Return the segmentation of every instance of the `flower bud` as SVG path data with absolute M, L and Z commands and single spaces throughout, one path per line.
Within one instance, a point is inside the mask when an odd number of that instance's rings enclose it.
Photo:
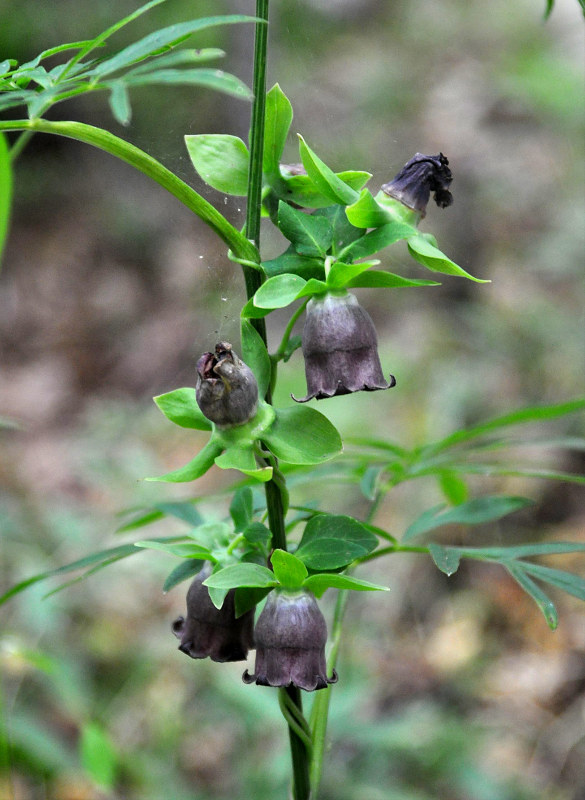
M 197 364 L 196 400 L 202 413 L 210 420 L 220 426 L 225 427 L 243 424 L 250 420 L 256 413 L 258 405 L 258 386 L 253 372 L 232 350 L 231 343 L 221 342 L 215 346 L 215 353 L 203 353 Z
M 435 202 L 439 207 L 444 208 L 452 204 L 453 198 L 448 189 L 452 181 L 452 173 L 448 166 L 448 159 L 441 153 L 435 156 L 416 153 L 414 157 L 408 161 L 391 182 L 381 186 L 383 192 L 399 201 L 408 207 L 420 213 L 424 218 L 431 191 L 433 192 Z
M 179 649 L 192 658 L 197 659 L 208 657 L 217 662 L 239 661 L 246 660 L 249 649 L 254 647 L 253 627 L 254 623 L 254 608 L 236 619 L 235 613 L 235 590 L 229 590 L 221 609 L 217 609 L 210 599 L 207 587 L 202 583 L 211 574 L 212 568 L 210 563 L 206 562 L 191 584 L 187 594 L 187 614 L 186 619 L 181 616 L 174 621 L 172 627 L 173 633 L 180 641 Z
M 325 648 L 327 636 L 327 629 L 325 620 L 312 593 L 303 591 L 292 593 L 274 589 L 269 596 L 265 606 L 256 623 L 255 635 L 256 649 L 255 672 L 252 676 L 246 671 L 242 677 L 245 683 L 276 687 L 294 686 L 309 691 L 325 688 L 338 680 L 335 670 L 331 679 L 326 676 Z
M 305 402 L 313 398 L 320 399 L 364 390 L 371 391 L 390 388 L 396 384 L 393 375 L 388 383 L 384 378 L 377 350 L 377 337 L 373 322 L 368 314 L 359 304 L 355 296 L 347 292 L 343 294 L 326 294 L 313 297 L 307 305 L 305 323 L 302 338 L 302 345 L 307 385 L 307 396 L 296 402 Z

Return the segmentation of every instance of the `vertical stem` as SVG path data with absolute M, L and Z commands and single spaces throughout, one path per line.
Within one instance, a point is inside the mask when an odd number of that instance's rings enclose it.
M 266 95 L 266 72 L 269 0 L 256 0 L 256 16 L 264 21 L 256 24 L 253 88 L 254 96 L 250 134 L 250 163 L 248 181 L 246 235 L 259 250 L 260 240 L 262 174 Z M 289 732 L 293 774 L 293 800 L 309 800 L 311 795 L 309 774 L 310 758 L 304 742 L 289 725 Z M 284 505 L 281 491 L 276 481 L 270 480 L 265 486 L 269 526 L 273 537 L 273 546 L 286 550 L 286 539 L 284 519 Z M 247 297 L 251 298 L 262 282 L 261 272 L 243 265 Z M 302 715 L 302 703 L 300 689 L 290 686 L 285 691 Z M 250 320 L 267 345 L 265 319 Z M 271 392 L 269 388 L 266 397 L 268 403 L 271 399 Z

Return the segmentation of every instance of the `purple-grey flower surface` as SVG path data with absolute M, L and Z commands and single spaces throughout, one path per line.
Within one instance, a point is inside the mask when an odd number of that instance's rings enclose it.
M 174 621 L 172 628 L 174 635 L 180 640 L 179 649 L 192 658 L 199 659 L 208 657 L 217 662 L 239 661 L 246 660 L 249 649 L 254 648 L 254 613 L 253 609 L 236 618 L 235 613 L 235 590 L 229 590 L 221 609 L 217 609 L 210 599 L 208 589 L 202 582 L 213 572 L 210 562 L 206 562 L 191 584 L 187 594 L 187 614 L 186 619 L 181 616 Z
M 197 364 L 196 400 L 202 413 L 211 421 L 222 427 L 244 424 L 254 416 L 258 407 L 258 386 L 252 370 L 233 352 L 231 344 L 223 341 L 216 345 L 214 353 L 208 352 L 202 355 Z
M 376 330 L 370 316 L 359 304 L 355 296 L 348 292 L 314 296 L 307 305 L 305 322 L 302 338 L 302 347 L 307 385 L 307 396 L 301 399 L 293 398 L 298 402 L 305 402 L 314 398 L 321 399 L 354 392 L 387 389 L 395 385 L 395 378 L 389 375 L 389 381 L 385 380 L 378 355 Z
M 325 650 L 327 635 L 326 622 L 312 593 L 300 591 L 292 593 L 281 590 L 273 590 L 269 596 L 255 627 L 256 657 L 254 674 L 250 675 L 247 670 L 243 676 L 244 682 L 273 687 L 284 687 L 293 686 L 309 691 L 325 688 L 338 680 L 334 670 L 332 678 L 327 677 Z
M 388 195 L 401 202 L 408 207 L 420 213 L 424 218 L 431 191 L 433 192 L 435 202 L 439 207 L 444 208 L 452 204 L 453 198 L 449 188 L 452 181 L 452 175 L 447 158 L 441 152 L 437 155 L 424 155 L 417 152 L 389 183 L 383 185 L 381 189 Z

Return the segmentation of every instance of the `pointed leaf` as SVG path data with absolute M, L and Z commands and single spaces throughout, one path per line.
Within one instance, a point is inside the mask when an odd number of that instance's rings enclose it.
M 248 563 L 241 563 L 228 566 L 215 572 L 204 581 L 204 585 L 214 588 L 221 589 L 230 589 L 240 587 L 253 587 L 264 588 L 276 586 L 278 583 L 273 572 L 267 568 L 256 564 Z
M 272 277 L 265 281 L 255 293 L 253 301 L 255 306 L 262 308 L 273 309 L 286 307 L 296 299 L 299 292 L 305 287 L 307 282 L 302 278 L 297 275 L 291 274 L 284 274 Z
M 347 217 L 351 224 L 359 228 L 377 228 L 389 224 L 393 224 L 398 221 L 391 211 L 379 205 L 368 189 L 363 189 L 357 199 L 347 206 L 346 211 Z
M 522 562 L 524 570 L 540 580 L 548 583 L 580 599 L 585 601 L 585 579 L 582 578 L 572 573 L 529 562 Z
M 311 591 L 319 598 L 329 588 L 334 588 L 346 590 L 369 591 L 389 591 L 388 587 L 383 586 L 371 583 L 367 581 L 340 574 L 332 573 L 318 573 L 320 574 L 311 575 L 304 580 L 303 587 Z
M 230 515 L 234 523 L 234 528 L 237 533 L 242 532 L 248 525 L 252 519 L 253 511 L 253 494 L 250 487 L 241 487 L 236 490 L 230 505 Z
M 230 195 L 245 196 L 247 192 L 247 186 L 249 163 L 249 152 L 244 142 L 238 137 L 225 134 L 200 134 L 185 136 L 185 141 L 189 156 L 195 169 L 204 181 L 215 189 Z
M 550 629 L 555 630 L 558 625 L 558 616 L 556 608 L 554 604 L 546 594 L 526 573 L 521 565 L 517 562 L 513 562 L 504 565 L 508 571 L 521 587 L 525 591 L 531 596 L 541 610 Z
M 465 277 L 473 281 L 481 283 L 488 283 L 491 281 L 476 278 L 464 270 L 452 261 L 437 248 L 428 241 L 424 236 L 419 234 L 408 239 L 408 248 L 411 255 L 414 259 L 432 271 L 439 272 L 443 274 Z
M 345 205 L 355 202 L 359 197 L 358 193 L 336 175 L 309 147 L 305 142 L 303 137 L 299 135 L 300 142 L 299 147 L 301 159 L 309 177 L 323 195 L 328 198 L 334 203 Z
M 430 543 L 428 548 L 435 564 L 442 572 L 449 576 L 453 574 L 458 570 L 460 562 L 461 554 L 458 548 L 453 548 L 442 546 L 434 543 Z
M 319 412 L 306 406 L 298 406 L 277 410 L 275 423 L 260 437 L 277 458 L 292 464 L 317 464 L 329 460 L 341 452 L 342 444 L 339 434 L 330 421 Z
M 183 387 L 153 398 L 155 403 L 162 413 L 172 422 L 181 427 L 200 430 L 212 430 L 212 423 L 204 416 L 197 405 L 196 398 L 195 389 L 190 387 Z
M 204 562 L 196 559 L 186 559 L 178 564 L 167 577 L 163 586 L 163 592 L 165 593 L 169 591 L 180 583 L 194 576 L 200 572 L 203 567 Z
M 266 395 L 271 379 L 272 366 L 269 354 L 261 336 L 247 319 L 241 319 L 241 333 L 242 359 L 250 368 L 254 374 L 258 383 L 259 398 L 263 398 Z
M 307 576 L 308 572 L 303 562 L 295 556 L 281 549 L 275 549 L 270 558 L 274 571 L 275 576 L 279 582 L 284 588 L 296 590 L 302 586 L 304 580 Z
M 272 478 L 272 467 L 258 467 L 253 450 L 249 447 L 234 445 L 226 450 L 222 455 L 218 456 L 215 460 L 216 465 L 222 469 L 235 469 L 262 482 L 266 482 Z
M 367 553 L 368 551 L 354 542 L 337 538 L 319 538 L 299 547 L 295 554 L 304 564 L 312 570 L 322 571 L 341 568 L 346 566 Z
M 256 607 L 271 590 L 271 588 L 243 587 L 238 587 L 235 592 L 235 616 L 238 618 L 248 611 Z
M 264 140 L 263 171 L 267 174 L 279 174 L 279 165 L 293 117 L 292 105 L 277 83 L 266 93 L 265 127 Z
M 295 252 L 291 245 L 287 250 L 277 258 L 267 261 L 262 262 L 262 266 L 267 276 L 270 277 L 286 273 L 292 273 L 300 276 L 306 280 L 313 278 L 320 279 L 324 277 L 324 264 L 323 259 L 313 258 L 302 256 Z
M 110 108 L 114 117 L 121 125 L 126 126 L 130 123 L 132 114 L 129 97 L 126 85 L 121 81 L 117 81 L 111 85 L 111 91 L 109 99 Z
M 416 230 L 411 226 L 398 221 L 392 221 L 368 233 L 357 240 L 344 249 L 339 255 L 340 259 L 354 261 L 377 253 L 383 249 L 399 241 L 416 235 Z
M 153 549 L 186 559 L 200 559 L 207 560 L 212 556 L 207 548 L 195 543 L 177 544 L 152 541 L 153 540 L 140 541 L 135 543 L 136 548 Z
M 324 256 L 331 245 L 333 236 L 333 230 L 328 220 L 322 216 L 313 216 L 292 207 L 281 201 L 278 208 L 278 226 L 282 233 L 293 245 L 298 254 L 311 257 Z
M 200 477 L 208 471 L 222 451 L 222 446 L 212 439 L 209 441 L 191 462 L 179 469 L 161 476 L 144 478 L 148 481 L 175 482 L 185 482 L 192 481 Z
M 416 279 L 407 279 L 395 274 L 386 271 L 370 270 L 349 280 L 346 285 L 349 288 L 398 288 L 411 287 L 434 286 L 441 285 L 435 281 Z
M 330 196 L 325 196 L 308 175 L 293 175 L 295 176 L 281 177 L 286 187 L 286 192 L 277 192 L 278 196 L 287 202 L 294 203 L 303 208 L 319 209 L 331 206 L 332 201 Z M 355 190 L 359 190 L 371 177 L 369 173 L 353 171 L 343 171 L 334 174 L 337 178 Z

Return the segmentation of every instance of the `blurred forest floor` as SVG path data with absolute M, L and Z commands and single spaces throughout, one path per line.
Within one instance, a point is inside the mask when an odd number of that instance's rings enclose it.
M 399 378 L 394 392 L 331 399 L 325 411 L 345 436 L 376 434 L 409 446 L 529 404 L 561 402 L 584 394 L 584 94 L 583 19 L 575 0 L 558 0 L 546 24 L 540 0 L 434 3 L 430 0 L 309 0 L 273 4 L 269 85 L 278 81 L 293 103 L 297 129 L 331 166 L 372 171 L 372 189 L 389 180 L 415 152 L 447 154 L 453 170 L 454 207 L 431 210 L 421 228 L 435 232 L 442 249 L 473 274 L 493 281 L 485 286 L 445 276 L 440 287 L 385 293 L 359 290 L 378 328 L 383 368 Z M 147 485 L 140 478 L 186 463 L 206 437 L 172 430 L 152 405 L 151 396 L 195 381 L 195 359 L 220 339 L 238 343 L 238 314 L 245 295 L 240 275 L 211 236 L 178 202 L 129 168 L 81 144 L 37 135 L 18 162 L 14 216 L 0 280 L 0 416 L 16 419 L 19 429 L 0 431 L 0 594 L 19 580 L 121 542 L 119 511 L 206 494 L 230 484 L 216 469 L 192 486 Z M 388 597 L 352 597 L 331 713 L 330 744 L 321 800 L 585 800 L 585 612 L 576 598 L 556 597 L 562 623 L 551 634 L 539 612 L 500 569 L 468 564 L 449 580 L 422 557 L 400 556 L 364 575 L 392 586 Z M 163 596 L 161 586 L 174 561 L 142 553 L 44 600 L 58 582 L 37 583 L 0 610 L 0 800 L 272 800 L 286 795 L 288 760 L 284 728 L 273 693 L 241 685 L 243 666 L 188 662 L 176 649 L 169 622 L 183 610 L 184 585 Z M 112 121 L 104 97 L 72 101 L 53 110 L 51 117 L 101 124 L 153 153 L 242 226 L 244 206 L 197 183 L 182 143 L 183 134 L 210 131 L 247 136 L 250 108 L 243 102 L 175 88 L 135 91 L 133 123 L 126 130 Z M 46 47 L 96 34 L 139 5 L 131 1 L 5 0 L 0 10 L 0 56 L 25 61 Z M 584 538 L 584 491 L 566 484 L 502 477 L 471 482 L 472 491 L 529 495 L 536 504 L 508 522 L 474 531 L 474 543 Z M 160 25 L 214 13 L 253 13 L 252 2 L 170 0 L 130 27 L 115 42 L 119 47 Z M 376 523 L 399 535 L 418 513 L 440 501 L 437 488 L 422 481 L 398 490 L 380 510 Z M 80 753 L 80 733 L 95 724 L 115 744 L 116 789 L 99 789 Z M 209 31 L 194 44 L 226 49 L 225 68 L 251 83 L 251 27 Z M 295 488 L 297 503 L 318 499 L 338 513 L 364 514 L 365 498 L 333 483 L 325 489 Z M 583 473 L 584 453 L 534 451 L 535 464 Z M 276 406 L 305 388 L 299 353 L 283 373 Z M 413 277 L 426 277 L 399 247 L 390 249 L 382 267 Z M 543 428 L 541 438 L 583 433 L 582 420 L 571 418 Z M 286 318 L 278 313 L 269 317 L 270 343 L 276 343 Z M 278 255 L 283 243 L 266 230 L 266 255 Z M 208 514 L 225 512 L 216 502 L 201 504 Z M 583 558 L 576 558 L 566 567 L 582 574 Z M 180 529 L 165 521 L 154 536 Z M 286 161 L 299 160 L 292 140 Z

